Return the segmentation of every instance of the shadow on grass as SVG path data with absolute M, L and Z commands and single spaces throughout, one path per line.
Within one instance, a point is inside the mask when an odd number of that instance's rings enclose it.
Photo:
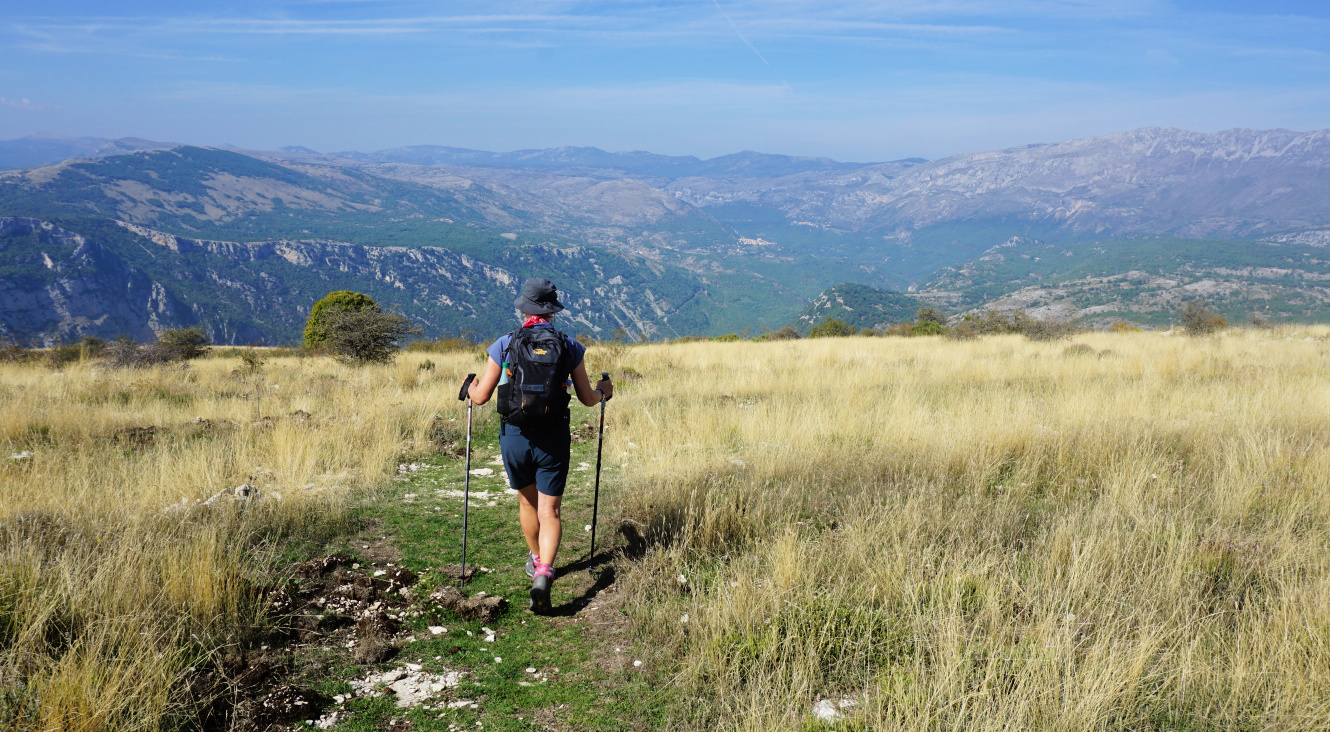
M 586 608 L 599 593 L 614 584 L 616 577 L 615 568 L 613 562 L 614 552 L 603 552 L 594 556 L 566 565 L 560 569 L 559 574 L 565 575 L 586 570 L 592 575 L 595 581 L 578 597 L 559 606 L 551 608 L 548 615 L 554 617 L 569 617 Z M 599 572 L 593 571 L 598 567 L 602 567 Z

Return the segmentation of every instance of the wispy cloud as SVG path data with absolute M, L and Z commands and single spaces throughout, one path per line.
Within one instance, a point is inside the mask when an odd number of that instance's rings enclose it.
M 34 102 L 27 98 L 12 99 L 5 97 L 0 97 L 0 106 L 27 111 L 38 111 L 46 108 L 44 104 Z
M 756 55 L 763 63 L 781 82 L 784 86 L 789 87 L 788 83 L 774 68 L 766 58 L 744 35 L 731 18 L 720 5 L 719 0 L 713 0 L 713 4 L 724 18 L 737 37 L 742 41 L 744 45 Z

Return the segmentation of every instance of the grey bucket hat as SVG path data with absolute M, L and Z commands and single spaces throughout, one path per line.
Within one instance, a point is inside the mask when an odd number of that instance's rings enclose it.
M 559 301 L 556 286 L 548 279 L 533 277 L 524 282 L 521 295 L 513 302 L 517 309 L 528 315 L 545 315 L 559 312 L 565 309 Z

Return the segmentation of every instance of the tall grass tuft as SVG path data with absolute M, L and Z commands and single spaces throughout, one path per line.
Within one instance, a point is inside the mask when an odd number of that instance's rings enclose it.
M 0 689 L 0 729 L 135 730 L 189 726 L 194 710 L 187 692 L 192 670 L 208 667 L 222 648 L 254 642 L 266 625 L 261 587 L 271 579 L 281 545 L 297 540 L 318 541 L 350 526 L 346 497 L 352 488 L 374 489 L 389 477 L 400 457 L 435 450 L 431 431 L 436 410 L 455 401 L 456 383 L 475 365 L 464 355 L 432 355 L 436 369 L 422 372 L 417 355 L 403 355 L 398 365 L 349 368 L 329 358 L 284 358 L 247 350 L 236 356 L 132 370 L 101 367 L 90 361 L 65 363 L 58 373 L 36 363 L 0 363 Z M 231 501 L 228 494 L 241 483 L 258 488 L 258 499 Z M 199 504 L 220 492 L 212 507 Z
M 1209 342 L 1148 333 L 1084 334 L 1079 339 L 1100 358 L 1067 357 L 1065 345 L 1008 335 L 957 341 L 938 339 L 853 339 L 656 346 L 633 349 L 624 358 L 643 377 L 611 405 L 607 444 L 622 467 L 622 530 L 644 554 L 623 566 L 625 605 L 642 639 L 678 668 L 666 697 L 680 699 L 671 726 L 696 729 L 831 729 L 808 715 L 817 700 L 849 701 L 840 728 L 893 730 L 1330 729 L 1330 384 L 1330 342 L 1319 328 L 1309 332 L 1233 332 Z

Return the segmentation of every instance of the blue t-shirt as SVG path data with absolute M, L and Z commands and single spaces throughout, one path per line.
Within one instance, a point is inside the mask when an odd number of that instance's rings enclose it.
M 490 358 L 497 364 L 502 365 L 504 361 L 503 354 L 507 349 L 512 337 L 511 333 L 499 337 L 495 342 L 488 347 L 487 352 Z M 570 372 L 583 363 L 586 348 L 576 340 L 566 336 L 565 340 L 569 348 Z M 552 324 L 539 323 L 530 327 L 541 328 L 553 328 Z M 564 375 L 565 380 L 569 375 Z

